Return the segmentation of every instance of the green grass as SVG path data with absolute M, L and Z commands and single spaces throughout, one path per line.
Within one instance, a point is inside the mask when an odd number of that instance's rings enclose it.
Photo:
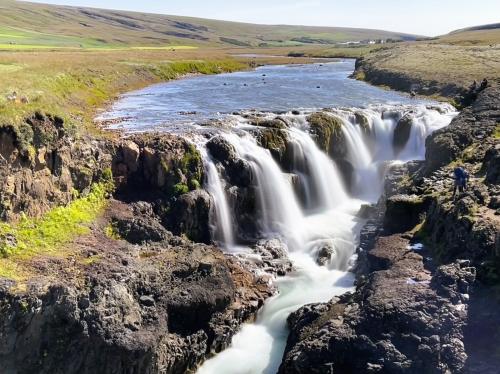
M 293 40 L 306 40 L 318 43 L 334 44 L 340 42 L 374 39 L 396 39 L 409 36 L 405 34 L 376 30 L 348 28 L 272 25 L 261 25 L 176 16 L 95 9 L 86 9 L 33 3 L 10 0 L 0 0 L 0 44 L 7 45 L 13 43 L 11 48 L 28 48 L 20 45 L 84 48 L 115 47 L 131 47 L 176 45 L 233 47 L 236 45 L 257 47 L 262 44 L 284 47 L 311 43 L 301 43 Z
M 211 74 L 236 71 L 248 68 L 247 64 L 225 57 L 221 54 L 181 48 L 179 51 L 143 50 L 84 52 L 43 51 L 28 53 L 17 52 L 0 54 L 0 74 L 4 73 L 0 82 L 0 124 L 21 124 L 27 116 L 38 110 L 62 117 L 72 128 L 94 129 L 93 120 L 97 110 L 105 106 L 122 93 L 151 84 L 178 78 L 186 74 Z M 6 98 L 15 91 L 19 98 L 26 97 L 29 102 L 24 104 L 20 99 L 14 102 Z M 205 54 L 206 60 L 198 59 Z
M 111 189 L 109 183 L 100 183 L 94 185 L 91 192 L 87 196 L 76 199 L 67 206 L 54 208 L 40 219 L 24 217 L 16 224 L 0 223 L 0 238 L 4 239 L 0 244 L 0 254 L 4 259 L 12 257 L 28 258 L 38 254 L 54 252 L 74 238 L 89 231 L 88 224 L 95 220 L 106 204 L 106 198 Z M 2 271 L 0 266 L 0 276 L 2 276 Z

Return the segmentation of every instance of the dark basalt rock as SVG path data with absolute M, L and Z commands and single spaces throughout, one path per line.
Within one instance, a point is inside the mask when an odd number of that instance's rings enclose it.
M 370 127 L 369 120 L 363 113 L 359 112 L 355 112 L 354 114 L 355 116 L 356 122 L 362 129 L 364 134 L 369 137 L 373 134 Z
M 413 118 L 407 114 L 401 118 L 398 122 L 396 127 L 394 131 L 393 145 L 396 155 L 400 153 L 404 148 L 409 140 L 413 123 Z
M 111 168 L 114 145 L 110 141 L 96 140 L 86 137 L 76 140 L 67 134 L 62 119 L 45 115 L 41 113 L 37 113 L 18 126 L 0 125 L 0 218 L 9 221 L 18 219 L 21 213 L 30 216 L 39 216 L 55 206 L 68 204 L 73 198 L 75 190 L 79 193 L 89 193 L 92 184 L 100 180 L 103 175 Z
M 196 242 L 209 244 L 211 240 L 211 234 L 209 225 L 212 202 L 211 196 L 205 190 L 196 190 L 180 196 L 173 204 L 165 222 L 166 226 L 176 235 L 184 234 L 190 239 Z
M 83 245 L 73 244 L 76 256 L 87 251 L 96 260 L 81 265 L 77 260 L 45 260 L 39 264 L 45 271 L 29 279 L 26 290 L 12 289 L 15 283 L 0 279 L 0 358 L 2 373 L 103 373 L 132 372 L 142 374 L 159 372 L 176 373 L 192 370 L 209 355 L 226 347 L 242 322 L 252 317 L 272 291 L 267 283 L 241 267 L 235 259 L 227 258 L 215 247 L 190 242 L 169 233 L 159 241 L 151 241 L 138 245 L 108 238 L 94 231 L 85 241 Z M 127 239 L 134 243 L 143 242 L 139 234 L 149 234 L 157 229 L 158 217 L 154 217 L 150 205 L 143 203 L 129 205 L 112 200 L 106 215 L 110 215 L 110 222 L 128 223 Z M 56 280 L 51 274 L 59 275 Z
M 424 211 L 425 206 L 423 200 L 417 196 L 413 195 L 396 195 L 388 198 L 386 202 L 386 211 L 384 221 L 384 229 L 390 233 L 401 233 L 410 230 L 418 224 L 421 220 L 421 215 Z
M 465 264 L 453 264 L 439 268 L 433 276 L 424 269 L 422 257 L 405 249 L 409 242 L 397 236 L 389 236 L 378 240 L 370 255 L 378 260 L 368 258 L 371 273 L 365 283 L 357 288 L 356 293 L 344 295 L 325 304 L 307 305 L 291 315 L 288 320 L 291 331 L 280 373 L 363 373 L 367 372 L 400 373 L 427 373 L 462 372 L 467 358 L 462 341 L 462 329 L 467 317 L 466 300 L 469 286 L 474 280 L 474 271 Z
M 235 148 L 221 136 L 216 136 L 209 141 L 206 145 L 212 157 L 222 165 L 231 185 L 245 187 L 251 184 L 252 178 L 252 173 L 251 168 L 248 162 L 238 157 Z
M 168 239 L 171 235 L 160 222 L 159 218 L 154 215 L 151 204 L 144 202 L 140 202 L 132 204 L 130 214 L 126 214 L 124 213 L 130 210 L 124 207 L 123 212 L 119 215 L 115 217 L 112 217 L 112 226 L 118 236 L 131 243 L 136 244 L 142 244 L 148 242 L 157 242 Z
M 478 99 L 469 107 L 464 109 L 461 114 L 454 119 L 449 126 L 433 133 L 426 141 L 426 173 L 429 174 L 457 159 L 466 148 L 491 136 L 495 130 L 498 116 L 498 88 L 492 87 L 483 91 L 478 95 Z M 476 162 L 480 162 L 483 160 L 470 160 Z
M 498 145 L 494 148 L 490 148 L 487 152 L 484 159 L 483 163 L 483 167 L 486 171 L 486 182 L 491 184 L 498 185 L 500 184 L 500 146 Z
M 336 252 L 334 247 L 332 243 L 327 243 L 321 247 L 317 254 L 317 257 L 316 262 L 320 265 L 325 267 L 328 263 L 329 264 Z

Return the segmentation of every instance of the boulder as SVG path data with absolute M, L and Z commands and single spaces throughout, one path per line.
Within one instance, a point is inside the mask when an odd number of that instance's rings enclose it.
M 355 116 L 356 124 L 360 126 L 363 131 L 364 134 L 369 137 L 372 135 L 372 131 L 370 125 L 368 117 L 364 114 L 360 112 L 355 112 L 354 114 Z
M 410 137 L 411 131 L 413 124 L 413 118 L 408 114 L 404 115 L 398 122 L 395 128 L 394 132 L 393 145 L 396 156 L 403 150 L 407 143 Z
M 284 119 L 279 117 L 275 117 L 277 118 L 270 119 L 256 118 L 250 123 L 254 126 L 269 128 L 282 130 L 288 128 L 288 125 Z
M 347 146 L 342 128 L 343 124 L 342 120 L 338 117 L 329 114 L 325 112 L 318 112 L 310 115 L 307 119 L 310 126 L 310 130 L 314 137 L 316 142 L 320 148 L 334 159 L 339 159 L 347 157 Z
M 486 171 L 486 182 L 492 184 L 496 185 L 500 184 L 500 147 L 498 144 L 497 146 L 490 148 L 487 152 L 483 161 L 483 167 Z
M 335 248 L 332 243 L 327 243 L 321 247 L 318 251 L 316 261 L 320 266 L 327 266 L 330 262 L 335 253 Z
M 467 321 L 467 293 L 474 280 L 474 270 L 465 263 L 450 264 L 440 268 L 432 275 L 426 270 L 421 256 L 407 249 L 408 241 L 399 236 L 380 237 L 370 251 L 370 256 L 361 258 L 369 263 L 369 273 L 365 274 L 365 281 L 360 281 L 355 292 L 336 297 L 327 303 L 306 305 L 290 315 L 288 319 L 290 333 L 279 373 L 420 373 L 458 373 L 463 372 L 467 357 L 463 343 L 463 329 Z
M 287 132 L 278 128 L 267 128 L 253 132 L 260 146 L 269 150 L 274 159 L 281 167 L 285 171 L 291 171 L 293 168 L 293 153 L 292 149 L 289 145 L 289 138 Z
M 214 160 L 221 164 L 228 179 L 231 185 L 241 186 L 244 187 L 250 185 L 252 180 L 252 172 L 250 164 L 246 160 L 239 158 L 233 145 L 221 136 L 216 136 L 207 142 L 207 148 Z

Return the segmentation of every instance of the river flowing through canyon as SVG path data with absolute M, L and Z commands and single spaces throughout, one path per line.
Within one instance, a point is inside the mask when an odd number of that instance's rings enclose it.
M 276 373 L 281 362 L 288 334 L 286 321 L 291 312 L 308 303 L 325 302 L 354 288 L 354 276 L 349 271 L 356 259 L 355 253 L 360 229 L 365 222 L 359 213 L 365 207 L 376 202 L 382 194 L 384 177 L 394 163 L 423 159 L 425 155 L 425 139 L 434 131 L 448 125 L 456 114 L 452 107 L 445 104 L 413 100 L 393 92 L 381 90 L 347 78 L 353 67 L 352 61 L 296 66 L 265 67 L 251 72 L 196 78 L 156 86 L 127 95 L 101 118 L 115 121 L 114 127 L 134 131 L 164 131 L 179 134 L 190 139 L 200 151 L 205 165 L 205 181 L 202 187 L 211 195 L 213 202 L 210 218 L 213 240 L 228 254 L 256 264 L 263 261 L 257 246 L 276 246 L 284 250 L 284 257 L 278 260 L 291 262 L 293 269 L 285 275 L 269 277 L 279 292 L 265 302 L 254 323 L 245 324 L 227 349 L 205 362 L 198 370 L 198 374 L 217 373 Z

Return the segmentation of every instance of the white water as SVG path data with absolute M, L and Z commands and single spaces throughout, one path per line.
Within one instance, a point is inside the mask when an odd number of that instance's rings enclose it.
M 343 129 L 348 145 L 348 158 L 354 167 L 355 181 L 351 196 L 345 191 L 337 169 L 332 161 L 316 147 L 315 143 L 304 130 L 306 114 L 288 119 L 296 125 L 290 131 L 290 136 L 294 143 L 295 172 L 306 186 L 306 209 L 302 210 L 289 180 L 272 158 L 270 152 L 258 146 L 250 134 L 245 131 L 243 135 L 225 134 L 225 138 L 234 146 L 240 157 L 250 162 L 258 188 L 261 216 L 259 220 L 265 236 L 270 238 L 279 237 L 288 247 L 289 256 L 297 270 L 285 277 L 275 280 L 280 293 L 266 302 L 254 324 L 245 324 L 242 329 L 234 338 L 230 347 L 207 362 L 198 370 L 198 374 L 225 374 L 276 373 L 280 364 L 288 335 L 286 319 L 290 313 L 308 303 L 329 301 L 332 297 L 353 290 L 353 275 L 348 272 L 357 242 L 358 233 L 363 222 L 356 218 L 356 214 L 364 201 L 375 201 L 381 194 L 386 161 L 393 159 L 392 137 L 397 121 L 409 108 L 394 108 L 398 115 L 395 119 L 382 119 L 382 112 L 388 108 L 375 108 L 360 110 L 369 120 L 370 127 L 374 134 L 373 138 L 367 138 L 355 123 L 353 110 L 337 110 L 331 113 L 344 119 Z M 423 158 L 425 150 L 425 137 L 433 131 L 448 124 L 454 113 L 441 114 L 434 110 L 419 107 L 414 109 L 414 126 L 407 145 L 400 155 L 402 160 Z M 229 208 L 223 194 L 221 181 L 209 176 L 209 188 L 216 201 L 218 227 L 224 227 L 231 221 Z M 320 266 L 314 261 L 318 252 L 324 245 L 330 245 L 336 250 L 328 266 Z M 209 162 L 208 173 L 213 175 L 215 166 Z
M 212 229 L 214 241 L 215 241 L 223 246 L 227 249 L 234 245 L 234 237 L 230 210 L 224 190 L 222 181 L 214 163 L 208 155 L 206 155 L 206 151 L 202 153 L 206 167 L 207 181 L 207 190 L 212 196 L 216 208 L 210 212 L 216 216 L 212 218 Z

